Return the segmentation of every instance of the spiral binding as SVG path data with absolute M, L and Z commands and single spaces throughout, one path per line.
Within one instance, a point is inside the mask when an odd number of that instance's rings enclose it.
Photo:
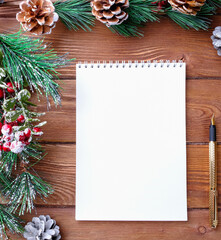
M 124 68 L 126 67 L 131 68 L 132 66 L 136 68 L 142 67 L 140 68 L 161 67 L 180 67 L 184 66 L 184 62 L 181 60 L 177 61 L 175 60 L 171 61 L 167 60 L 165 61 L 161 60 L 159 61 L 153 60 L 155 61 L 112 61 L 106 62 L 108 61 L 101 61 L 103 62 L 98 61 L 94 62 L 95 61 L 88 62 L 86 61 L 82 63 L 83 62 L 78 62 L 77 67 L 80 68 L 104 68 L 108 68 L 106 67 L 113 68 L 117 68 L 121 67 Z

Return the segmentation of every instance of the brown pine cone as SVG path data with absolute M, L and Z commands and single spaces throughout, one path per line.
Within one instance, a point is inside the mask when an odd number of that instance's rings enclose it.
M 45 34 L 50 34 L 52 29 L 55 27 L 55 24 L 58 20 L 58 14 L 54 12 L 56 10 L 55 9 L 51 0 L 27 0 L 20 3 L 20 7 L 21 11 L 16 15 L 16 19 L 20 22 L 23 27 L 24 31 L 29 31 L 34 34 L 38 35 Z
M 185 14 L 190 15 L 195 15 L 199 12 L 201 8 L 205 3 L 206 0 L 168 0 L 171 5 L 173 9 Z
M 129 7 L 129 0 L 93 0 L 91 3 L 92 10 L 92 14 L 96 17 L 96 19 L 107 25 L 108 27 L 112 25 L 118 25 L 120 24 L 128 18 L 128 14 L 123 10 Z

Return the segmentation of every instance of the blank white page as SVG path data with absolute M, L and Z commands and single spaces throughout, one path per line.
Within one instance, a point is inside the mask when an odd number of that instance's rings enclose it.
M 76 173 L 76 220 L 151 221 L 187 221 L 186 170 L 186 155 L 185 76 L 186 63 L 146 63 L 116 64 L 77 64 L 77 86 L 76 90 L 77 114 L 76 136 L 77 140 Z

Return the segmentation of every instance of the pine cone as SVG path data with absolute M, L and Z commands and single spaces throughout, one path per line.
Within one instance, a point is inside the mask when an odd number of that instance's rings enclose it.
M 28 222 L 26 226 L 25 227 L 24 238 L 26 238 L 28 240 L 37 240 L 35 239 L 42 240 L 57 240 L 61 239 L 60 231 L 58 226 L 56 225 L 56 221 L 50 218 L 50 217 L 48 214 L 47 216 L 41 215 L 42 216 L 32 218 L 32 222 Z
M 27 0 L 22 2 L 21 1 L 20 6 L 21 12 L 17 13 L 16 18 L 22 25 L 25 31 L 29 31 L 37 35 L 46 34 L 50 34 L 52 29 L 55 27 L 55 24 L 58 20 L 58 14 L 54 12 L 56 10 L 55 9 L 51 0 Z
M 199 12 L 201 8 L 205 3 L 206 0 L 168 0 L 173 9 L 185 14 L 190 15 L 195 15 Z
M 213 42 L 213 45 L 214 47 L 217 51 L 218 56 L 221 56 L 221 26 L 218 26 L 218 28 L 217 26 L 213 32 L 213 36 L 212 34 L 211 38 Z
M 93 0 L 91 3 L 92 10 L 92 14 L 96 17 L 96 19 L 107 25 L 108 27 L 112 25 L 118 25 L 120 24 L 128 18 L 128 14 L 123 10 L 129 7 L 129 0 Z

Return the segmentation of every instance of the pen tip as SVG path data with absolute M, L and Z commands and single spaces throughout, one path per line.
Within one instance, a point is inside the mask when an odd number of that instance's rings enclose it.
M 215 125 L 215 117 L 213 113 L 211 120 L 211 124 L 214 125 Z

